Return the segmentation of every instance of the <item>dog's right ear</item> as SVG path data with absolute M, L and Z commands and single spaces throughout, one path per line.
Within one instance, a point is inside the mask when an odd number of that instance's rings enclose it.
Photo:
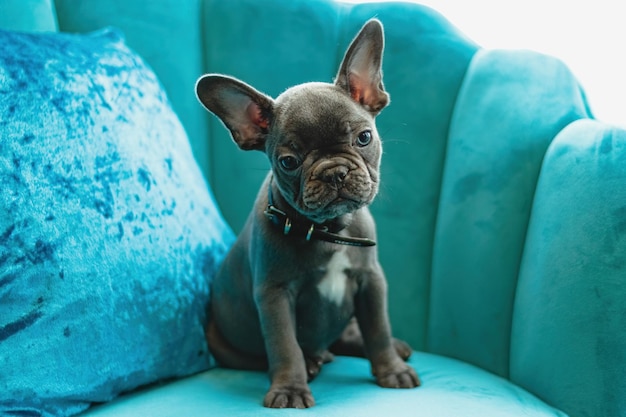
M 233 139 L 242 150 L 265 150 L 265 140 L 273 118 L 273 100 L 242 81 L 226 76 L 214 74 L 207 74 L 199 78 L 196 84 L 196 94 L 199 100 L 206 108 L 217 116 L 230 131 Z

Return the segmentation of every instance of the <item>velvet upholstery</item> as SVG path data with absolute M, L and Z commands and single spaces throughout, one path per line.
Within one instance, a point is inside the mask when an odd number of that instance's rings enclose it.
M 555 135 L 572 121 L 586 116 L 587 110 L 577 81 L 561 62 L 551 57 L 523 51 L 480 51 L 474 56 L 457 100 L 457 109 L 451 122 L 435 239 L 430 300 L 429 349 L 473 363 L 500 375 L 507 376 L 509 371 L 509 350 L 513 309 L 519 270 L 534 194 L 543 156 Z M 542 111 L 537 114 L 536 103 L 541 103 Z
M 626 131 L 593 120 L 583 119 L 569 125 L 559 133 L 550 146 L 544 159 L 527 236 L 526 250 L 522 260 L 515 304 L 511 346 L 511 379 L 534 392 L 541 392 L 545 399 L 555 404 L 564 404 L 563 408 L 574 416 L 618 416 L 626 414 L 626 386 L 623 380 L 626 370 L 626 174 Z
M 418 352 L 409 361 L 416 369 L 420 369 L 423 387 L 415 390 L 386 390 L 375 385 L 368 376 L 369 364 L 361 359 L 341 357 L 324 368 L 322 375 L 311 383 L 311 388 L 317 402 L 315 407 L 306 411 L 300 410 L 274 410 L 261 407 L 261 400 L 269 385 L 268 377 L 262 372 L 235 372 L 219 368 L 160 387 L 130 395 L 106 406 L 93 408 L 87 415 L 91 417 L 133 417 L 139 415 L 149 415 L 153 417 L 219 415 L 229 416 L 282 417 L 298 417 L 302 414 L 329 417 L 357 416 L 362 417 L 377 417 L 390 415 L 410 416 L 447 417 L 453 416 L 474 417 L 496 416 L 501 417 L 533 416 L 538 417 L 566 417 L 564 413 L 546 405 L 534 396 L 506 380 L 466 363 L 436 355 Z
M 44 32 L 55 31 L 59 28 L 56 17 L 56 11 L 53 5 L 53 0 L 4 0 L 0 5 L 0 28 L 7 30 Z
M 195 78 L 206 71 L 231 74 L 274 96 L 298 81 L 331 81 L 346 46 L 363 22 L 376 15 L 385 25 L 384 83 L 392 102 L 377 119 L 384 147 L 381 190 L 372 210 L 378 224 L 380 260 L 389 280 L 389 306 L 394 334 L 409 341 L 418 352 L 412 362 L 424 378 L 424 387 L 404 392 L 382 390 L 372 383 L 365 360 L 343 358 L 325 368 L 312 386 L 318 406 L 303 413 L 314 415 L 403 415 L 568 415 L 572 417 L 610 417 L 626 415 L 624 304 L 626 240 L 623 236 L 626 174 L 623 169 L 624 130 L 595 121 L 577 77 L 560 61 L 531 51 L 484 50 L 435 11 L 419 5 L 404 3 L 350 5 L 329 0 L 194 0 L 153 2 L 98 0 L 79 2 L 68 0 L 5 0 L 0 10 L 16 16 L 0 16 L 1 26 L 34 31 L 49 30 L 88 32 L 110 25 L 122 28 L 128 44 L 152 66 L 187 131 L 194 154 L 228 223 L 238 232 L 268 167 L 264 155 L 239 151 L 220 122 L 203 111 L 192 93 Z M 215 369 L 191 377 L 126 396 L 87 412 L 99 415 L 261 415 L 278 414 L 259 405 L 268 381 L 264 374 Z M 43 6 L 35 15 L 27 5 Z M 286 410 L 285 415 L 303 414 Z

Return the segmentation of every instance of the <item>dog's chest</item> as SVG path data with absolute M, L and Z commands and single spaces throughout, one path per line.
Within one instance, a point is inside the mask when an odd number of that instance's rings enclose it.
M 331 257 L 326 266 L 322 268 L 323 275 L 317 285 L 317 289 L 321 296 L 329 301 L 341 306 L 344 300 L 348 286 L 348 274 L 352 265 L 345 249 L 343 249 L 334 253 Z

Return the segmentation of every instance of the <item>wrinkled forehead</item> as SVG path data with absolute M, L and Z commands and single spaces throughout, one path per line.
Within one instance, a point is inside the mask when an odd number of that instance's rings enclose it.
M 368 127 L 373 129 L 373 119 L 369 114 L 338 88 L 330 84 L 321 84 L 311 83 L 306 85 L 295 87 L 287 91 L 277 98 L 275 108 L 275 122 L 282 133 L 286 136 L 296 136 L 304 140 L 315 137 L 319 140 L 330 144 L 345 138 L 353 137 L 354 133 Z

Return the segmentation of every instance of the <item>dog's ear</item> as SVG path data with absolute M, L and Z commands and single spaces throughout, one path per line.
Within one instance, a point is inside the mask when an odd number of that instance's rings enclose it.
M 215 74 L 206 74 L 199 79 L 196 84 L 196 95 L 202 104 L 219 118 L 230 131 L 233 139 L 242 150 L 265 150 L 265 141 L 273 116 L 273 100 L 247 84 L 234 78 Z
M 389 95 L 385 92 L 382 80 L 382 58 L 384 46 L 383 25 L 378 19 L 371 19 L 364 25 L 347 50 L 334 83 L 347 91 L 353 99 L 375 115 L 389 103 Z

